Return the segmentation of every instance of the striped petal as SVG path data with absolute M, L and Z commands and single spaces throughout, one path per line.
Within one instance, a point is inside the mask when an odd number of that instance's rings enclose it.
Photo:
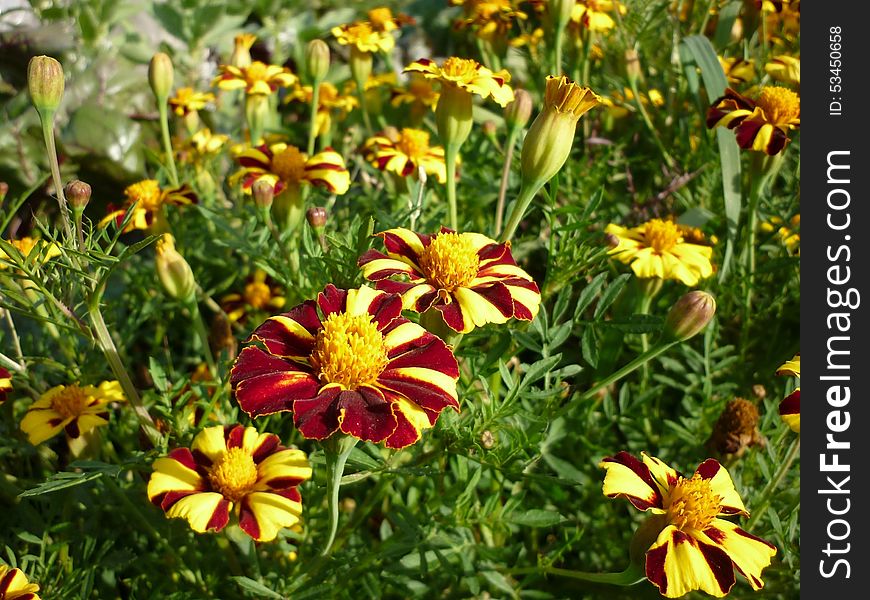
M 402 397 L 397 397 L 392 404 L 393 411 L 397 421 L 397 426 L 395 430 L 386 440 L 385 445 L 390 448 L 403 448 L 413 444 L 420 439 L 423 430 L 430 428 L 435 424 L 438 414 L 427 412 L 414 403 Z
M 17 568 L 10 568 L 5 565 L 0 565 L 0 599 L 7 600 L 39 600 L 39 596 L 35 593 L 39 591 L 39 585 L 34 583 L 30 583 L 24 572 Z
M 603 459 L 599 466 L 606 470 L 603 488 L 604 495 L 611 498 L 622 497 L 626 498 L 637 508 L 643 511 L 650 510 L 657 512 L 663 512 L 663 495 L 659 484 L 657 484 L 648 464 L 653 464 L 655 469 L 658 465 L 651 460 L 641 461 L 623 450 L 615 455 Z M 644 456 L 645 459 L 652 458 Z
M 711 488 L 711 493 L 720 497 L 720 515 L 734 515 L 739 514 L 745 516 L 749 515 L 737 491 L 727 470 L 714 459 L 707 459 L 696 469 L 696 473 L 704 479 L 709 480 Z
M 313 349 L 316 333 L 322 325 L 316 309 L 316 303 L 310 300 L 304 302 L 285 313 L 269 318 L 253 332 L 250 339 L 262 342 L 271 354 L 291 359 L 300 360 L 307 358 Z
M 350 177 L 342 157 L 332 149 L 327 149 L 307 159 L 304 169 L 305 173 L 305 180 L 314 185 L 326 188 L 332 194 L 343 194 L 348 191 L 350 184 Z
M 645 569 L 647 578 L 658 587 L 661 594 L 669 598 L 678 598 L 694 590 L 701 590 L 715 597 L 725 597 L 736 582 L 731 561 L 727 553 L 715 545 L 706 543 L 694 538 L 672 526 L 668 526 L 659 535 L 656 541 L 646 554 Z
M 210 530 L 220 531 L 229 523 L 229 514 L 232 504 L 219 493 L 215 492 L 205 492 L 188 495 L 182 498 L 173 504 L 166 512 L 167 518 L 182 518 L 188 521 L 191 528 L 198 533 L 204 533 Z
M 339 421 L 341 431 L 365 441 L 376 443 L 383 441 L 393 433 L 398 425 L 390 403 L 382 392 L 376 388 L 368 386 L 360 386 L 356 391 L 348 390 L 342 391 L 337 398 L 337 406 L 339 411 Z
M 150 501 L 166 510 L 181 498 L 193 493 L 202 492 L 208 489 L 206 481 L 197 469 L 197 464 L 190 450 L 186 448 L 182 448 L 173 451 L 166 457 L 157 459 L 153 465 L 153 472 L 147 486 L 147 495 Z
M 306 438 L 322 440 L 327 438 L 339 428 L 339 412 L 336 401 L 342 390 L 339 385 L 330 385 L 325 387 L 313 398 L 298 398 L 293 403 L 293 413 L 294 425 Z
M 724 551 L 737 568 L 748 580 L 754 590 L 761 589 L 764 585 L 761 579 L 762 570 L 770 565 L 772 557 L 776 555 L 777 550 L 775 546 L 743 530 L 733 523 L 720 519 L 714 519 L 709 528 L 704 531 L 705 535 Z
M 782 419 L 787 425 L 791 429 L 797 433 L 800 433 L 800 388 L 798 388 L 784 399 L 781 402 L 779 406 L 779 413 Z
M 239 526 L 256 541 L 270 541 L 275 539 L 279 531 L 283 528 L 292 526 L 299 522 L 302 510 L 301 499 L 297 489 L 293 488 L 279 493 L 271 492 L 255 492 L 248 495 L 239 504 Z
M 297 485 L 303 481 L 310 479 L 312 475 L 312 470 L 305 455 L 302 451 L 294 449 L 284 449 L 277 452 L 272 453 L 258 464 L 258 480 L 257 487 L 258 491 L 279 490 Z

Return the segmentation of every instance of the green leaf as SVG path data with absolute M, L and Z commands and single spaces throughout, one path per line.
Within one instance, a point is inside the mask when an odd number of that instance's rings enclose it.
M 518 525 L 532 527 L 548 527 L 555 526 L 567 520 L 557 512 L 540 509 L 532 509 L 521 513 L 514 513 L 508 516 L 506 520 L 511 523 Z
M 615 301 L 622 290 L 629 280 L 631 276 L 630 274 L 622 274 L 615 279 L 607 288 L 601 297 L 594 313 L 594 319 L 598 320 L 603 316 L 606 311 Z
M 41 495 L 84 484 L 102 477 L 104 473 L 103 471 L 89 472 L 82 472 L 77 473 L 69 472 L 64 472 L 56 473 L 44 482 L 33 488 L 27 490 L 18 495 L 19 498 L 39 496 Z M 121 471 L 119 466 L 116 471 Z
M 252 593 L 257 595 L 258 598 L 270 598 L 279 600 L 283 600 L 284 596 L 281 595 L 268 588 L 264 585 L 250 578 L 242 576 L 234 576 L 232 578 L 239 586 L 243 591 Z
M 577 303 L 574 313 L 575 320 L 579 320 L 586 309 L 592 302 L 597 295 L 607 279 L 607 273 L 603 272 L 598 275 L 584 288 L 579 297 Z

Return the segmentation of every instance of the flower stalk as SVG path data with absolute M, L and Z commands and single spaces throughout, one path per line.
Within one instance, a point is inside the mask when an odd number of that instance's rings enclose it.
M 344 469 L 349 455 L 357 443 L 357 439 L 347 435 L 337 434 L 328 439 L 324 444 L 324 451 L 326 460 L 327 482 L 327 497 L 330 523 L 329 528 L 329 534 L 321 556 L 328 556 L 335 538 L 338 526 L 339 512 L 339 492 Z

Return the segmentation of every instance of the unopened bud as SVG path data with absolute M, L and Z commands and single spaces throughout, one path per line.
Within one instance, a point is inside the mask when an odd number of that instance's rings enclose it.
M 472 94 L 454 85 L 445 85 L 442 89 L 436 106 L 435 115 L 437 130 L 440 140 L 445 147 L 461 145 L 468 137 L 471 131 L 473 123 L 472 118 Z
M 229 64 L 238 68 L 246 68 L 251 65 L 252 59 L 250 51 L 257 38 L 254 34 L 248 33 L 243 33 L 235 36 L 234 41 L 234 49 L 229 61 Z
M 306 218 L 309 224 L 314 230 L 319 232 L 326 226 L 328 214 L 325 208 L 321 207 L 310 207 L 306 213 Z
M 274 199 L 274 186 L 267 179 L 258 179 L 252 186 L 252 194 L 255 205 L 260 209 L 267 210 L 271 207 Z
M 328 46 L 323 40 L 315 39 L 308 44 L 306 52 L 306 67 L 311 78 L 315 81 L 321 81 L 325 79 L 328 73 L 330 66 L 330 51 Z
M 517 89 L 514 93 L 514 101 L 507 105 L 504 111 L 504 117 L 509 129 L 524 127 L 530 119 L 533 108 L 533 100 L 531 94 L 527 91 L 523 89 Z
M 69 204 L 73 210 L 81 211 L 88 205 L 92 192 L 91 186 L 85 182 L 78 180 L 72 180 L 64 188 L 64 193 Z
M 702 331 L 712 319 L 716 310 L 716 302 L 713 296 L 707 292 L 695 290 L 683 295 L 673 306 L 666 317 L 664 330 L 666 338 L 673 340 L 682 341 L 689 339 Z
M 359 50 L 356 46 L 352 46 L 349 59 L 349 64 L 353 80 L 357 85 L 360 90 L 364 90 L 365 83 L 370 77 L 372 70 L 373 58 L 371 53 Z
M 0 208 L 2 205 L 8 192 L 9 188 L 8 184 L 4 181 L 0 181 Z
M 482 128 L 483 134 L 491 138 L 495 136 L 497 131 L 497 126 L 495 122 L 491 120 L 483 121 Z
M 152 90 L 159 102 L 165 102 L 171 92 L 174 76 L 174 69 L 170 58 L 166 53 L 159 52 L 153 56 L 150 63 L 148 72 L 149 80 Z
M 634 49 L 627 49 L 625 53 L 626 72 L 627 76 L 630 81 L 636 81 L 639 77 L 641 73 L 641 70 L 638 52 Z
M 175 250 L 174 238 L 169 234 L 164 234 L 156 244 L 156 270 L 161 283 L 168 296 L 178 300 L 189 301 L 193 299 L 196 288 L 195 278 L 189 265 L 182 255 Z
M 59 106 L 64 92 L 64 74 L 61 64 L 54 58 L 42 55 L 34 57 L 29 61 L 27 74 L 28 88 L 34 106 L 43 118 L 52 116 Z

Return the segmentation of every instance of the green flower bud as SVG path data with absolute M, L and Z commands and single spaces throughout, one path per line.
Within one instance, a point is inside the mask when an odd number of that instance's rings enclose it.
M 330 66 L 330 51 L 328 46 L 323 40 L 315 39 L 308 44 L 306 52 L 306 67 L 311 78 L 315 81 L 321 81 L 325 79 L 328 73 Z
M 155 54 L 150 62 L 148 71 L 149 81 L 153 92 L 158 100 L 164 102 L 170 95 L 173 83 L 174 75 L 174 69 L 170 57 L 166 54 L 161 52 Z
M 514 93 L 514 101 L 507 105 L 504 111 L 504 118 L 509 128 L 524 127 L 530 119 L 533 108 L 533 102 L 531 94 L 523 89 L 517 89 Z
M 42 117 L 52 116 L 59 106 L 64 92 L 64 74 L 61 64 L 54 58 L 42 55 L 31 58 L 27 72 L 28 88 L 33 104 Z
M 261 179 L 254 182 L 252 186 L 252 195 L 256 206 L 261 209 L 268 210 L 272 206 L 274 199 L 274 185 L 265 179 Z
M 69 204 L 73 210 L 81 211 L 88 205 L 92 192 L 91 186 L 85 182 L 78 180 L 72 180 L 64 188 L 64 193 Z
M 349 64 L 353 80 L 362 91 L 364 91 L 364 85 L 371 75 L 372 69 L 373 58 L 371 53 L 361 51 L 354 46 L 351 46 Z
M 666 318 L 664 332 L 666 339 L 682 341 L 689 339 L 702 331 L 714 316 L 716 309 L 716 302 L 713 296 L 703 291 L 695 290 L 684 295 L 673 305 Z
M 263 143 L 262 135 L 268 118 L 270 110 L 268 96 L 260 94 L 246 96 L 245 109 L 246 118 L 251 135 L 250 143 L 255 146 Z
M 438 134 L 441 141 L 445 147 L 461 145 L 467 138 L 471 131 L 473 123 L 472 118 L 472 94 L 454 85 L 447 84 L 442 86 L 441 93 L 436 106 L 435 116 Z
M 196 286 L 195 278 L 189 265 L 180 253 L 175 249 L 174 238 L 169 234 L 164 234 L 156 245 L 156 270 L 160 281 L 167 294 L 174 299 L 185 301 L 191 301 L 194 297 Z

